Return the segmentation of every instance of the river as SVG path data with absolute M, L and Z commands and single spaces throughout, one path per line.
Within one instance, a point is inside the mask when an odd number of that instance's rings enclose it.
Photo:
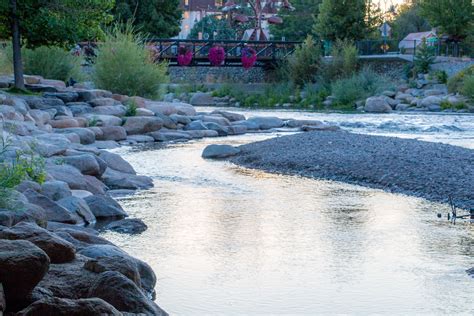
M 124 147 L 118 150 L 139 172 L 154 178 L 155 188 L 130 197 L 121 198 L 120 202 L 131 216 L 143 219 L 149 227 L 145 233 L 133 236 L 107 232 L 101 234 L 131 254 L 149 263 L 157 274 L 157 303 L 172 315 L 301 314 L 470 314 L 474 311 L 474 281 L 464 270 L 474 266 L 474 226 L 465 224 L 454 226 L 436 216 L 437 212 L 448 213 L 448 206 L 413 197 L 336 182 L 270 174 L 238 167 L 223 161 L 203 160 L 200 156 L 204 147 L 215 142 L 237 145 L 285 134 L 279 132 L 190 141 L 186 143 L 133 148 Z M 273 115 L 281 117 L 310 118 L 335 123 L 353 132 L 415 138 L 448 143 L 474 149 L 474 115 L 372 115 L 307 113 L 293 112 L 241 111 L 247 115 Z

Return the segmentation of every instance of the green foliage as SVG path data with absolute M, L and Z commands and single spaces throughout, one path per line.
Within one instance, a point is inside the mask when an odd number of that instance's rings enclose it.
M 90 40 L 98 38 L 102 35 L 100 28 L 101 24 L 109 22 L 113 17 L 107 13 L 113 8 L 114 0 L 35 0 L 25 0 L 23 1 L 17 1 L 17 10 L 20 22 L 20 30 L 23 38 L 28 47 L 37 47 L 43 45 L 55 45 L 72 44 L 82 40 Z M 9 1 L 4 0 L 0 2 L 0 29 L 5 30 L 0 36 L 6 39 L 11 37 L 10 28 L 10 10 L 8 4 Z
M 362 39 L 366 36 L 368 26 L 366 19 L 367 8 L 365 0 L 349 0 L 343 1 L 323 0 L 319 8 L 320 13 L 317 18 L 314 28 L 314 33 L 322 39 L 334 41 L 337 39 L 357 40 Z
M 462 102 L 459 102 L 455 104 L 453 104 L 446 100 L 443 100 L 440 105 L 441 109 L 444 110 L 451 109 L 458 110 L 462 110 L 467 108 L 467 107 L 466 103 Z
M 59 47 L 50 47 L 43 46 L 33 49 L 23 49 L 23 61 L 25 74 L 36 75 L 40 75 L 45 78 L 66 81 L 73 77 L 77 81 L 81 79 L 83 76 L 81 72 L 81 59 L 78 57 L 73 55 Z
M 448 80 L 448 91 L 452 93 L 461 93 L 464 85 L 464 79 L 470 76 L 474 76 L 474 65 L 471 66 L 459 72 Z
M 429 21 L 432 26 L 440 27 L 441 32 L 452 36 L 455 40 L 459 40 L 474 32 L 474 6 L 472 0 L 419 0 L 422 15 Z
M 0 75 L 5 75 L 13 73 L 13 65 L 12 60 L 10 57 L 9 51 L 11 51 L 11 46 L 8 45 L 4 48 L 0 46 Z
M 180 1 L 178 0 L 143 0 L 139 1 L 135 0 L 116 0 L 113 12 L 115 21 L 121 23 L 125 23 L 129 21 L 133 21 L 133 25 L 139 29 L 140 31 L 155 37 L 167 38 L 175 36 L 179 33 L 180 27 L 180 21 L 183 13 L 179 7 Z
M 188 37 L 190 39 L 199 39 L 199 33 L 202 32 L 203 36 L 207 33 L 209 35 L 209 39 L 226 40 L 232 40 L 236 39 L 236 30 L 231 27 L 226 19 L 220 19 L 213 15 L 205 17 L 193 26 Z M 214 32 L 217 32 L 216 36 L 214 38 Z
M 332 81 L 352 76 L 358 69 L 358 54 L 357 49 L 351 41 L 347 40 L 337 40 L 332 47 L 331 50 L 332 60 L 322 64 L 318 77 L 318 82 L 325 85 L 328 89 Z
M 232 85 L 228 84 L 224 84 L 221 86 L 216 90 L 212 91 L 212 96 L 215 97 L 223 97 L 232 95 L 235 93 L 233 88 Z
M 126 110 L 126 114 L 124 115 L 129 117 L 131 116 L 135 116 L 137 115 L 137 111 L 138 107 L 136 101 L 132 99 L 127 105 Z
M 297 85 L 301 86 L 305 84 L 305 83 L 314 82 L 321 63 L 321 50 L 320 45 L 314 41 L 312 37 L 308 36 L 304 43 L 298 47 L 293 55 L 289 58 L 288 63 L 288 68 L 289 78 Z
M 95 117 L 93 117 L 88 121 L 88 125 L 89 127 L 93 127 L 98 126 L 99 121 L 97 117 L 93 116 Z
M 323 107 L 323 103 L 330 94 L 328 90 L 324 86 L 317 84 L 306 84 L 301 94 L 305 96 L 300 103 L 303 107 L 312 107 L 320 109 Z
M 471 75 L 464 78 L 463 86 L 461 92 L 463 95 L 471 99 L 472 100 L 474 100 L 474 75 Z
M 429 72 L 431 68 L 431 66 L 434 62 L 436 57 L 435 58 L 434 48 L 429 46 L 428 45 L 426 39 L 423 39 L 422 43 L 420 45 L 417 50 L 416 54 L 414 58 L 414 71 L 418 74 L 425 74 Z
M 95 71 L 93 75 L 93 80 L 98 88 L 109 90 L 115 93 L 123 94 L 131 96 L 140 96 L 150 98 L 158 97 L 160 92 L 160 85 L 168 81 L 167 73 L 167 64 L 163 63 L 155 63 L 152 59 L 150 52 L 143 44 L 143 38 L 140 34 L 135 32 L 134 28 L 129 24 L 123 26 L 116 24 L 106 35 L 104 40 L 99 46 L 99 51 L 95 65 Z
M 283 19 L 284 23 L 270 26 L 270 32 L 274 39 L 278 41 L 285 37 L 286 41 L 304 41 L 307 36 L 311 34 L 314 21 L 319 12 L 319 5 L 323 0 L 292 0 L 291 3 L 296 10 L 290 11 L 281 9 L 277 15 Z
M 437 70 L 439 71 L 435 71 L 433 75 L 439 83 L 446 84 L 448 80 L 448 74 L 443 70 Z
M 337 104 L 345 106 L 352 107 L 355 102 L 384 91 L 394 89 L 393 84 L 386 78 L 377 74 L 368 68 L 362 69 L 362 71 L 347 78 L 336 81 L 331 85 L 332 90 L 332 94 L 335 98 Z
M 395 19 L 392 23 L 392 30 L 393 38 L 401 40 L 411 33 L 415 33 L 419 32 L 430 31 L 432 28 L 427 20 L 422 16 L 419 4 L 415 3 L 413 4 L 405 4 L 401 5 L 398 11 Z

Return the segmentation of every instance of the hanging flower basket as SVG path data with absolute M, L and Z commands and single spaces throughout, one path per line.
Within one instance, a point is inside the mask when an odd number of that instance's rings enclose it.
M 222 65 L 225 60 L 226 54 L 224 48 L 220 46 L 215 46 L 211 48 L 209 52 L 208 57 L 212 66 L 218 66 Z
M 177 61 L 180 66 L 189 66 L 192 61 L 193 57 L 193 54 L 187 47 L 181 46 L 178 51 Z
M 252 67 L 253 67 L 256 62 L 257 58 L 257 53 L 253 48 L 249 47 L 244 47 L 246 48 L 242 49 L 241 55 L 241 59 L 242 65 L 244 69 L 248 69 Z

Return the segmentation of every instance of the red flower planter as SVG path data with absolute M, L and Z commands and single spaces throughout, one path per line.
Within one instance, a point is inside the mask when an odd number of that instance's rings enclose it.
M 215 46 L 210 49 L 208 56 L 210 63 L 214 66 L 218 66 L 222 65 L 225 60 L 226 54 L 224 48 L 220 46 Z
M 188 66 L 192 62 L 193 56 L 192 52 L 190 51 L 185 47 L 180 47 L 178 52 L 177 61 L 180 66 Z
M 257 55 L 256 51 L 252 48 L 248 47 L 245 47 L 242 51 L 241 55 L 241 59 L 242 65 L 244 69 L 249 69 L 255 65 L 257 59 Z

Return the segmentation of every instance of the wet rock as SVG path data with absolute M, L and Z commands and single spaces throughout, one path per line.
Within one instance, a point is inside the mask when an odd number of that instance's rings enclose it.
M 146 224 L 140 219 L 122 219 L 124 220 L 115 221 L 105 226 L 105 229 L 121 233 L 130 234 L 138 234 L 143 232 L 148 228 Z
M 75 196 L 71 196 L 62 199 L 56 202 L 71 213 L 76 215 L 77 221 L 78 224 L 82 224 L 89 225 L 95 223 L 96 219 L 94 215 L 91 211 L 88 205 L 83 198 L 80 198 Z
M 98 258 L 88 260 L 84 265 L 85 269 L 95 273 L 100 273 L 108 271 L 115 271 L 120 273 L 129 279 L 133 282 L 139 287 L 141 287 L 141 279 L 136 262 L 131 260 L 123 260 L 123 258 L 119 256 L 113 256 L 111 257 L 96 257 Z
M 168 315 L 155 304 L 155 303 L 147 298 L 137 285 L 117 271 L 108 271 L 100 274 L 99 276 L 91 288 L 88 295 L 91 297 L 98 297 L 109 303 L 121 311 L 135 313 L 143 313 L 149 315 Z
M 55 297 L 43 298 L 40 300 L 36 301 L 16 314 L 18 316 L 52 315 L 84 316 L 89 315 L 108 315 L 119 316 L 123 314 L 108 303 L 101 299 L 97 298 L 91 298 L 74 300 Z
M 0 229 L 0 239 L 17 240 L 27 240 L 43 250 L 49 257 L 52 263 L 63 263 L 72 261 L 75 257 L 75 249 L 72 244 L 43 228 L 33 223 L 25 222 L 21 222 L 10 228 Z
M 69 187 L 67 183 L 66 183 L 62 181 L 52 180 L 50 181 L 46 181 L 41 187 L 41 194 L 45 195 L 45 196 L 54 201 L 57 201 L 66 197 L 68 197 L 72 195 Z
M 236 121 L 231 123 L 232 126 L 238 125 L 242 125 L 246 127 L 248 131 L 249 130 L 257 130 L 261 127 L 260 126 L 257 122 L 252 121 L 248 121 L 246 120 L 244 121 Z
M 161 114 L 162 113 L 156 113 L 155 115 L 162 120 L 163 124 L 163 128 L 164 127 L 168 129 L 176 129 L 177 127 L 176 123 L 172 120 L 169 116 Z
M 58 92 L 54 93 L 48 92 L 43 94 L 43 97 L 48 98 L 56 98 L 60 99 L 64 102 L 73 102 L 77 100 L 79 96 L 78 97 L 78 93 L 71 91 L 68 91 L 64 92 Z
M 125 218 L 127 215 L 121 206 L 116 201 L 109 197 L 105 196 L 91 196 L 84 199 L 92 212 L 97 219 Z
M 204 122 L 200 120 L 196 120 L 191 122 L 183 128 L 186 130 L 207 130 L 207 127 L 202 123 Z
M 103 127 L 100 127 L 103 132 L 103 136 L 98 139 L 101 140 L 111 140 L 116 141 L 125 140 L 127 137 L 127 133 L 125 129 L 123 127 L 119 126 L 107 126 Z
M 266 130 L 273 128 L 279 128 L 283 126 L 284 126 L 284 121 L 276 117 L 253 117 L 246 120 L 251 123 L 255 123 L 257 125 L 259 129 Z
M 127 173 L 135 175 L 136 173 L 133 167 L 124 159 L 119 155 L 117 154 L 106 151 L 101 151 L 100 154 L 100 158 L 107 164 L 109 168 L 125 173 Z
M 229 145 L 217 145 L 213 144 L 206 147 L 203 152 L 202 155 L 203 158 L 224 158 L 228 157 L 233 156 L 239 153 L 240 151 L 239 149 Z
M 150 133 L 150 137 L 151 135 L 155 140 L 156 141 L 162 142 L 171 141 L 184 141 L 192 139 L 192 138 L 188 133 L 184 132 L 180 132 L 176 131 L 177 132 L 171 131 L 157 131 L 159 132 L 154 132 Z
M 155 142 L 154 138 L 150 136 L 144 135 L 131 135 L 127 136 L 127 141 L 130 141 L 140 143 L 151 143 Z
M 245 116 L 241 114 L 230 112 L 220 110 L 216 110 L 210 113 L 212 114 L 216 114 L 220 115 L 225 118 L 231 122 L 240 121 L 246 120 Z
M 136 189 L 134 190 L 143 189 L 148 189 L 153 187 L 153 182 L 150 177 L 144 176 L 140 176 L 127 173 L 120 172 L 115 170 L 109 167 L 102 176 L 103 181 L 109 188 L 114 189 Z
M 211 106 L 215 104 L 213 97 L 210 95 L 211 94 L 198 92 L 193 94 L 190 100 L 190 104 L 194 106 Z
M 30 203 L 40 206 L 44 210 L 46 217 L 48 221 L 54 221 L 58 222 L 76 224 L 78 220 L 70 212 L 55 202 L 47 197 L 32 190 L 28 190 L 24 192 Z
M 217 131 L 219 136 L 227 136 L 229 133 L 229 129 L 227 126 L 223 126 L 213 122 L 205 122 L 204 124 L 207 129 Z
M 290 119 L 292 120 L 288 120 L 285 124 L 287 127 L 292 128 L 302 127 L 304 125 L 308 126 L 321 125 L 322 123 L 321 121 L 313 120 L 300 120 Z
M 80 143 L 85 145 L 94 143 L 96 139 L 96 136 L 94 132 L 87 128 L 67 128 L 63 129 L 57 130 L 54 132 L 59 133 L 73 133 L 78 135 L 80 140 Z
M 161 129 L 163 125 L 163 121 L 157 117 L 144 117 L 137 116 L 133 117 L 128 117 L 125 122 L 124 127 L 128 135 L 140 134 L 144 134 L 156 131 Z
M 243 125 L 233 125 L 228 127 L 228 131 L 230 135 L 238 135 L 245 134 L 247 131 L 247 127 Z
M 6 297 L 6 303 L 10 310 L 19 305 L 21 306 L 33 289 L 44 276 L 48 270 L 50 264 L 50 260 L 46 253 L 29 241 L 21 240 L 0 240 L 0 283 L 3 285 Z
M 55 179 L 61 181 L 66 182 L 69 186 L 70 189 L 79 190 L 87 190 L 87 184 L 85 180 L 83 175 L 81 174 L 79 170 L 72 166 L 68 165 L 46 165 L 46 172 Z
M 387 102 L 386 97 L 371 97 L 366 100 L 366 101 L 364 109 L 366 112 L 373 113 L 388 113 L 392 111 L 392 109 L 391 105 Z
M 322 123 L 318 125 L 305 125 L 301 127 L 301 130 L 308 132 L 311 131 L 336 131 L 340 130 L 340 127 L 333 125 L 331 125 Z
M 103 182 L 99 181 L 96 177 L 90 176 L 85 175 L 84 177 L 86 184 L 86 190 L 90 192 L 95 195 L 105 195 L 108 188 Z
M 101 168 L 97 160 L 93 155 L 89 154 L 81 154 L 81 155 L 62 157 L 61 156 L 61 160 L 65 163 L 74 167 L 79 170 L 82 174 L 86 175 L 99 176 L 101 175 Z

